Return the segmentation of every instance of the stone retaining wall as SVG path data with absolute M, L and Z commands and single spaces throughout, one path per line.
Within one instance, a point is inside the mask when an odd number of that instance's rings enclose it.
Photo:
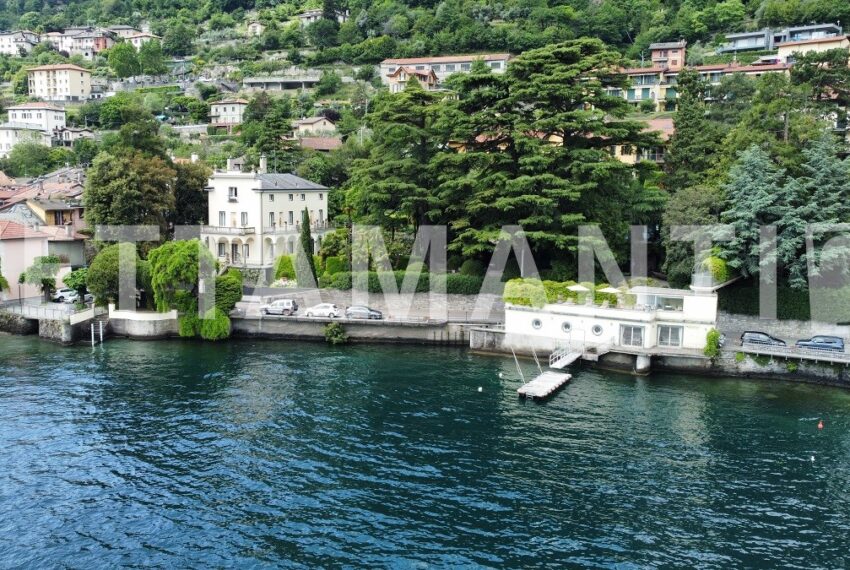
M 407 343 L 468 346 L 469 342 L 468 327 L 455 323 L 398 322 L 388 321 L 348 321 L 339 319 L 254 317 L 231 317 L 232 336 L 275 338 L 302 340 L 325 340 L 324 328 L 330 322 L 339 322 L 350 340 L 354 342 L 391 343 Z
M 748 330 L 762 331 L 785 340 L 789 345 L 802 338 L 807 338 L 818 334 L 839 336 L 850 340 L 850 326 L 811 321 L 761 319 L 756 316 L 733 314 L 719 311 L 717 328 L 726 334 L 733 343 L 737 343 L 741 333 Z
M 38 334 L 38 321 L 27 319 L 19 315 L 0 311 L 0 331 L 18 335 Z

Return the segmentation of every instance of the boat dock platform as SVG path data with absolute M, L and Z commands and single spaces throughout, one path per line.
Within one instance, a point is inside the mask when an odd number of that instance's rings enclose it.
M 569 382 L 572 376 L 570 374 L 551 371 L 545 371 L 529 382 L 521 386 L 517 391 L 519 396 L 529 399 L 544 399 L 550 396 L 563 386 Z

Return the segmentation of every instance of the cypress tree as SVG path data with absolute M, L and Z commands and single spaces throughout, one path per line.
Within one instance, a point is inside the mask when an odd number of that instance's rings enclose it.
M 671 137 L 669 150 L 665 155 L 666 187 L 673 193 L 682 188 L 696 186 L 707 182 L 709 172 L 715 161 L 715 154 L 720 148 L 722 133 L 718 126 L 706 118 L 707 109 L 704 100 L 705 94 L 708 87 L 695 71 L 683 70 L 679 75 L 677 87 L 679 92 L 678 108 L 674 118 L 675 134 Z
M 306 206 L 302 212 L 302 216 L 298 251 L 296 251 L 295 266 L 296 275 L 299 287 L 314 287 L 317 283 L 317 276 L 313 257 L 312 240 L 309 214 Z

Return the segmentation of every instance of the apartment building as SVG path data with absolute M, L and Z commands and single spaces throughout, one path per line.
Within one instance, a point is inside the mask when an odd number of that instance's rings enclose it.
M 314 242 L 314 252 L 318 250 L 322 237 L 332 229 L 328 221 L 328 188 L 292 174 L 267 173 L 267 159 L 262 158 L 257 172 L 244 172 L 230 159 L 224 171 L 216 171 L 208 181 L 208 225 L 202 228 L 202 238 L 216 258 L 226 265 L 258 268 L 272 271 L 277 256 L 294 253 L 298 243 L 303 210 L 307 209 Z
M 0 157 L 7 157 L 14 147 L 21 143 L 34 143 L 46 146 L 52 146 L 53 129 L 60 129 L 65 127 L 65 113 L 64 109 L 46 103 L 36 102 L 8 107 L 8 120 L 0 125 Z
M 71 64 L 51 64 L 28 69 L 28 87 L 30 96 L 36 97 L 48 101 L 80 101 L 88 99 L 91 94 L 91 72 L 83 67 Z
M 624 69 L 623 73 L 628 77 L 630 85 L 627 89 L 612 88 L 608 90 L 609 94 L 622 97 L 636 106 L 645 101 L 651 101 L 653 105 L 653 111 L 659 112 L 676 110 L 678 96 L 677 87 L 678 70 L 667 69 L 658 67 Z M 688 67 L 698 72 L 709 84 L 718 85 L 724 76 L 740 73 L 752 77 L 758 77 L 766 73 L 789 73 L 791 64 L 781 62 L 747 65 L 740 65 L 734 62 L 729 64 L 705 65 Z
M 0 32 L 0 54 L 16 56 L 25 55 L 29 53 L 40 41 L 39 35 L 27 30 L 17 30 L 19 31 Z
M 504 53 L 500 54 L 481 54 L 450 56 L 443 56 L 416 58 L 396 58 L 383 60 L 380 65 L 380 75 L 384 84 L 390 86 L 398 70 L 402 68 L 416 72 L 427 72 L 432 71 L 436 76 L 438 85 L 444 81 L 447 77 L 455 73 L 462 73 L 471 71 L 473 62 L 480 60 L 485 62 L 495 73 L 503 73 L 506 69 L 512 55 Z
M 766 28 L 756 31 L 726 34 L 726 43 L 717 50 L 718 53 L 727 53 L 753 51 L 772 51 L 780 44 L 784 43 L 826 38 L 827 37 L 839 36 L 843 34 L 842 27 L 838 24 L 828 23 L 789 27 L 777 30 Z

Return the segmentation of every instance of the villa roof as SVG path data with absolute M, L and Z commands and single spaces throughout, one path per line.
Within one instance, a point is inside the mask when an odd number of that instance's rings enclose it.
M 24 103 L 7 107 L 7 110 L 32 109 L 42 109 L 58 111 L 64 111 L 63 108 L 53 104 L 45 102 L 26 102 Z
M 457 63 L 478 60 L 489 61 L 510 59 L 511 54 L 505 53 L 499 53 L 495 54 L 478 54 L 428 57 L 410 58 L 392 58 L 383 60 L 382 64 L 391 64 L 406 65 L 436 63 L 436 64 L 447 63 Z
M 650 44 L 649 48 L 650 50 L 661 49 L 669 49 L 686 48 L 687 42 L 683 40 L 676 42 L 664 42 L 654 43 Z
M 302 147 L 318 151 L 329 151 L 337 149 L 343 145 L 341 137 L 303 137 L 299 140 Z
M 327 187 L 310 181 L 290 173 L 267 173 L 263 174 L 256 174 L 256 178 L 260 183 L 258 190 L 318 190 L 327 189 Z
M 672 118 L 667 117 L 665 118 L 657 118 L 646 120 L 647 127 L 643 130 L 646 132 L 658 132 L 662 141 L 666 141 L 670 139 L 675 132 L 674 122 Z
M 48 235 L 39 231 L 32 229 L 25 225 L 11 221 L 4 221 L 0 220 L 0 240 L 7 240 L 33 238 L 48 238 Z
M 325 120 L 334 125 L 333 121 L 324 116 L 317 116 L 313 117 L 299 119 L 292 122 L 296 125 L 309 125 L 318 123 Z
M 65 70 L 69 70 L 80 71 L 84 72 L 91 73 L 91 71 L 80 66 L 72 64 L 52 64 L 48 65 L 45 65 L 29 68 L 28 67 L 27 71 L 44 71 Z
M 247 105 L 250 103 L 247 100 L 239 98 L 232 98 L 228 99 L 225 99 L 217 101 L 214 101 L 210 103 L 211 106 L 216 105 L 234 104 Z

